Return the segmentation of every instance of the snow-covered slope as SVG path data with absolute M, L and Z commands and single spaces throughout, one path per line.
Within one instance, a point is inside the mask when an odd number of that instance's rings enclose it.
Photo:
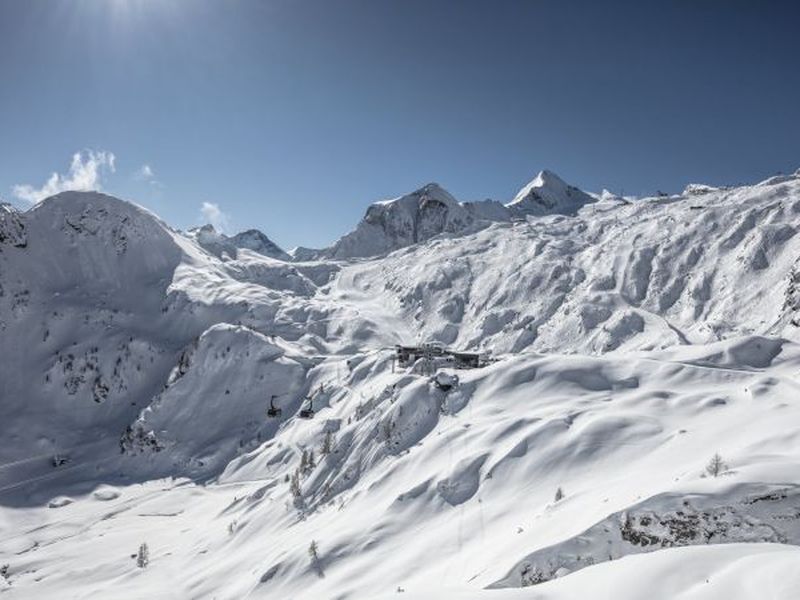
M 219 240 L 175 232 L 145 209 L 102 194 L 64 192 L 23 213 L 0 205 L 0 535 L 0 590 L 17 597 L 373 598 L 405 592 L 413 598 L 750 598 L 753 588 L 789 600 L 800 591 L 793 569 L 800 537 L 800 340 L 797 336 L 800 173 L 730 190 L 695 186 L 678 196 L 629 201 L 606 194 L 587 200 L 545 172 L 509 208 L 495 202 L 460 204 L 436 185 L 369 209 L 368 218 L 317 261 L 311 252 L 288 261 L 265 255 L 247 239 L 220 251 Z M 497 361 L 481 369 L 452 372 L 453 389 L 442 391 L 423 364 L 403 369 L 392 360 L 392 344 L 429 340 L 492 352 Z M 139 569 L 135 555 L 142 542 L 149 546 L 150 565 Z M 723 459 L 716 477 L 704 470 L 716 451 Z M 311 399 L 313 419 L 299 418 Z M 271 397 L 280 414 L 267 417 Z M 534 596 L 516 586 L 538 585 Z
M 522 350 L 600 352 L 711 342 L 734 335 L 761 333 L 794 335 L 795 327 L 789 324 L 798 303 L 796 285 L 789 281 L 800 253 L 800 177 L 746 187 L 625 203 L 602 201 L 585 206 L 573 217 L 554 215 L 510 223 L 497 223 L 465 237 L 443 238 L 395 252 L 384 259 L 347 267 L 334 283 L 331 294 L 346 301 L 358 293 L 380 296 L 389 313 L 401 316 L 407 341 L 433 339 L 465 348 L 484 348 L 499 352 L 518 352 Z
M 218 232 L 212 225 L 208 224 L 201 227 L 188 230 L 186 235 L 204 249 L 217 257 L 237 258 L 240 249 L 250 250 L 261 255 L 284 261 L 289 261 L 293 258 L 273 242 L 259 230 L 253 229 L 247 230 L 231 236 Z
M 567 184 L 554 173 L 547 170 L 542 170 L 535 179 L 522 188 L 507 207 L 516 213 L 540 216 L 550 214 L 574 214 L 582 207 L 595 201 L 593 197 L 574 186 Z

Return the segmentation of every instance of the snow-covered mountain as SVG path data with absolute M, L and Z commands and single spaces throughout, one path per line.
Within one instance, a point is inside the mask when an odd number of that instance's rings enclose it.
M 410 194 L 394 199 L 374 203 L 368 208 L 366 214 L 355 230 L 338 240 L 329 251 L 329 255 L 334 258 L 344 258 L 370 256 L 384 254 L 393 250 L 426 241 L 442 233 L 462 233 L 475 222 L 475 217 L 438 184 L 431 183 Z
M 507 207 L 517 213 L 540 216 L 550 214 L 574 214 L 582 207 L 595 201 L 593 197 L 574 186 L 567 184 L 554 173 L 545 169 L 539 173 L 536 178 L 521 189 Z
M 800 384 L 799 287 L 800 172 L 735 189 L 693 185 L 680 195 L 630 201 L 610 194 L 588 195 L 544 171 L 511 202 L 460 203 L 433 183 L 401 198 L 372 205 L 356 229 L 327 250 L 286 256 L 258 231 L 227 237 L 207 228 L 177 233 L 145 209 L 103 194 L 65 192 L 23 212 L 0 204 L 0 560 L 0 590 L 17 597 L 377 598 L 404 592 L 414 598 L 529 598 L 532 584 L 537 598 L 796 598 L 800 554 Z M 436 341 L 458 349 L 490 352 L 494 362 L 483 368 L 458 371 L 423 361 L 407 367 L 394 361 L 394 345 Z M 150 565 L 140 569 L 136 554 L 147 543 Z M 438 367 L 449 386 L 430 374 Z M 314 418 L 300 418 L 310 403 Z
M 438 184 L 431 183 L 410 194 L 370 205 L 364 217 L 355 230 L 342 237 L 329 249 L 318 254 L 301 253 L 304 258 L 324 256 L 336 258 L 366 257 L 379 255 L 426 241 L 441 234 L 462 235 L 484 227 L 493 222 L 506 222 L 531 215 L 540 216 L 550 214 L 575 214 L 582 206 L 595 202 L 595 198 L 562 180 L 552 172 L 544 170 L 518 192 L 513 200 L 505 205 L 497 201 L 459 202 Z
M 291 261 L 292 257 L 260 231 L 255 229 L 247 230 L 231 236 L 217 231 L 210 223 L 197 228 L 190 229 L 186 235 L 204 249 L 219 258 L 237 258 L 240 249 L 246 249 L 265 256 L 285 261 Z

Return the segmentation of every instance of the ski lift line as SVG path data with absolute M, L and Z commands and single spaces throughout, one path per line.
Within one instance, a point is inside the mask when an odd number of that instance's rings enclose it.
M 68 454 L 77 449 L 100 444 L 106 440 L 104 439 L 95 441 L 87 442 L 52 452 L 38 455 L 6 463 L 0 465 L 0 470 L 10 467 L 16 466 L 39 460 L 52 458 L 56 455 L 61 455 Z
M 28 484 L 55 478 L 63 474 L 82 468 L 99 465 L 109 461 L 117 459 L 116 455 L 91 463 L 87 463 L 87 462 L 76 464 L 70 467 L 60 468 L 55 471 L 21 481 L 15 482 L 9 485 L 4 486 L 0 488 L 0 495 L 6 492 Z

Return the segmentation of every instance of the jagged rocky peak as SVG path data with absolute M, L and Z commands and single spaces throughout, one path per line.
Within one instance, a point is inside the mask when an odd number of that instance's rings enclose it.
M 21 248 L 27 246 L 27 237 L 22 216 L 12 205 L 4 202 L 0 202 L 0 250 L 3 245 L 8 245 Z
M 575 214 L 582 206 L 596 201 L 596 199 L 578 188 L 563 181 L 558 175 L 548 170 L 543 170 L 530 182 L 521 189 L 512 201 L 506 206 L 513 211 L 524 214 L 536 215 L 559 214 Z
M 248 249 L 263 255 L 281 258 L 285 260 L 290 259 L 289 255 L 262 232 L 256 229 L 250 229 L 234 235 L 230 238 L 236 247 Z
M 337 258 L 362 257 L 378 255 L 427 240 L 442 233 L 458 233 L 469 227 L 475 220 L 471 213 L 449 193 L 436 183 L 430 183 L 409 194 L 393 199 L 376 202 L 369 206 L 364 217 L 355 230 L 341 238 L 329 251 L 330 256 Z
M 291 249 L 288 253 L 293 260 L 298 262 L 313 261 L 319 259 L 320 257 L 324 257 L 324 251 L 319 249 L 311 248 L 302 246 L 298 246 Z
M 291 256 L 268 238 L 264 233 L 256 229 L 250 229 L 229 237 L 224 232 L 218 232 L 211 223 L 200 227 L 191 229 L 187 232 L 187 236 L 193 239 L 208 252 L 218 257 L 225 255 L 233 259 L 237 258 L 239 249 L 246 249 L 268 257 L 286 261 L 292 260 Z

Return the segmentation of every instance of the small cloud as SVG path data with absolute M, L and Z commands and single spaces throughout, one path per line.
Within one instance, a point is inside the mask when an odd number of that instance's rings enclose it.
M 209 223 L 219 232 L 224 232 L 229 229 L 230 225 L 228 215 L 221 210 L 218 204 L 204 201 L 201 206 L 200 212 L 201 212 L 204 222 Z
M 35 204 L 48 197 L 64 191 L 88 191 L 101 189 L 101 181 L 105 172 L 115 173 L 115 155 L 111 152 L 86 150 L 73 155 L 68 174 L 64 175 L 54 172 L 42 186 L 37 188 L 28 184 L 22 184 L 14 185 L 12 189 L 14 196 L 24 201 Z
M 138 169 L 136 171 L 133 176 L 134 180 L 145 182 L 156 188 L 164 188 L 163 184 L 157 179 L 154 169 L 149 164 L 145 163 Z
M 137 178 L 143 180 L 154 180 L 155 176 L 154 172 L 150 165 L 145 164 L 137 171 L 136 176 Z

